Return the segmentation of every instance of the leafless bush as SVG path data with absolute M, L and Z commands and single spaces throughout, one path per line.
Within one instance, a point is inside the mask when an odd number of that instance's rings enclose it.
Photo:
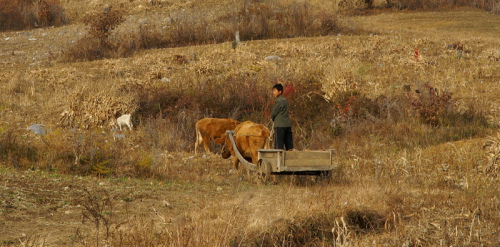
M 84 20 L 84 22 L 88 27 L 88 34 L 77 42 L 65 52 L 64 56 L 69 60 L 73 61 L 84 60 L 92 60 L 101 59 L 105 57 L 112 57 L 116 56 L 119 46 L 108 38 L 112 32 L 118 25 L 124 21 L 123 13 L 119 10 L 114 10 L 111 6 L 104 9 L 104 11 L 100 13 L 94 13 L 88 14 Z
M 105 239 L 108 239 L 110 235 L 110 229 L 113 223 L 113 205 L 112 199 L 107 190 L 102 189 L 97 191 L 90 191 L 84 187 L 82 198 L 76 201 L 79 205 L 83 206 L 84 210 L 82 213 L 82 222 L 88 220 L 92 221 L 95 225 L 96 233 L 96 242 L 99 247 L 100 240 L 101 228 L 102 226 L 105 231 Z
M 421 88 L 415 91 L 416 94 L 412 97 L 412 104 L 414 108 L 418 113 L 421 119 L 427 123 L 434 125 L 439 124 L 439 118 L 444 115 L 450 112 L 452 107 L 454 103 L 452 100 L 452 93 L 448 92 L 438 92 L 438 89 L 433 87 L 426 82 Z
M 29 0 L 0 0 L 0 30 L 17 30 L 36 27 L 49 26 L 58 26 L 68 23 L 64 12 L 58 0 L 39 0 L 35 1 Z
M 39 158 L 39 153 L 36 147 L 27 143 L 25 143 L 21 137 L 19 132 L 13 129 L 8 129 L 0 133 L 0 160 L 7 162 L 5 163 L 16 168 L 25 169 L 31 168 L 31 167 Z

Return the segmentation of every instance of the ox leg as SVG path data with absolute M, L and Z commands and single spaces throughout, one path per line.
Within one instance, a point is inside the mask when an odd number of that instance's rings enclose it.
M 252 163 L 254 164 L 258 164 L 258 153 L 256 150 L 255 152 L 251 152 L 252 158 Z M 247 174 L 250 179 L 250 171 L 251 170 L 247 169 Z
M 233 160 L 233 168 L 236 170 L 240 169 L 239 168 L 239 161 L 237 157 L 234 157 Z
M 210 153 L 209 145 L 210 141 L 210 138 L 208 137 L 203 137 L 204 148 L 206 152 L 206 153 Z
M 196 134 L 195 147 L 195 154 L 197 154 L 198 148 L 201 144 L 202 143 L 204 144 L 204 148 L 207 154 L 208 153 L 210 152 L 209 147 L 210 138 L 203 135 L 197 130 Z

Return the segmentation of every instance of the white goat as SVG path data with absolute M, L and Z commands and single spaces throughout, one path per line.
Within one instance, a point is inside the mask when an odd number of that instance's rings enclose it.
M 122 125 L 124 125 L 128 126 L 129 130 L 132 130 L 133 127 L 131 119 L 131 115 L 129 114 L 125 114 L 121 116 L 116 120 L 118 126 L 121 132 L 122 128 Z

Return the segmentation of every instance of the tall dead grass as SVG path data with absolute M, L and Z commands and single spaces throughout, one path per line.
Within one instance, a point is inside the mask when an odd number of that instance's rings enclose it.
M 109 22 L 113 20 L 120 20 L 121 16 L 116 14 L 116 10 L 109 10 L 89 16 L 86 20 L 94 20 L 86 23 L 90 30 L 89 35 L 76 42 L 74 46 L 67 50 L 64 59 L 71 61 L 121 57 L 128 56 L 142 49 L 173 47 L 227 42 L 234 41 L 235 32 L 239 31 L 241 40 L 251 40 L 326 35 L 343 31 L 352 32 L 346 28 L 341 26 L 335 13 L 314 9 L 306 3 L 294 2 L 287 4 L 282 4 L 273 1 L 265 2 L 251 2 L 245 1 L 240 4 L 235 4 L 233 8 L 225 9 L 214 15 L 213 10 L 206 10 L 204 14 L 197 11 L 186 10 L 176 13 L 171 13 L 161 25 L 142 23 L 137 27 L 133 27 L 132 31 L 128 28 L 114 33 L 113 37 L 108 37 L 119 22 Z

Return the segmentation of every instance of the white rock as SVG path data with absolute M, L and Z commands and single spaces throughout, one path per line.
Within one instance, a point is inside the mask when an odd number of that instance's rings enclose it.
M 265 57 L 265 60 L 269 61 L 270 60 L 275 60 L 280 61 L 284 59 L 280 57 L 275 55 L 273 55 Z
M 33 134 L 38 135 L 45 135 L 47 134 L 47 130 L 45 126 L 41 124 L 34 124 L 28 127 L 27 126 L 27 130 L 29 130 L 33 131 Z

